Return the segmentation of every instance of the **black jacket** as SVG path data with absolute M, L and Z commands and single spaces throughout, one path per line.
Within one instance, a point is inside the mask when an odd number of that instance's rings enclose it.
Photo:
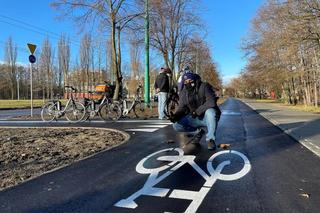
M 159 88 L 160 90 L 160 92 L 167 92 L 168 94 L 169 90 L 169 78 L 165 73 L 161 73 L 156 77 L 155 86 L 154 84 L 155 89 Z
M 191 92 L 184 88 L 179 95 L 179 105 L 177 110 L 175 114 L 178 120 L 184 116 L 192 112 L 195 112 L 198 117 L 203 117 L 206 110 L 210 108 L 215 108 L 216 112 L 219 119 L 221 112 L 217 104 L 218 97 L 216 95 L 212 87 L 209 83 L 199 81 L 196 83 L 196 87 L 193 92 L 192 90 Z

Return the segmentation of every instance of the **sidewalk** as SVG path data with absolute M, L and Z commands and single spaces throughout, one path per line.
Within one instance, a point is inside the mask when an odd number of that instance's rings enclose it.
M 307 112 L 294 111 L 271 103 L 261 103 L 251 100 L 246 99 L 241 101 L 245 103 L 254 110 L 272 123 L 277 126 L 289 135 L 306 147 L 315 154 L 320 157 L 320 114 L 311 113 Z

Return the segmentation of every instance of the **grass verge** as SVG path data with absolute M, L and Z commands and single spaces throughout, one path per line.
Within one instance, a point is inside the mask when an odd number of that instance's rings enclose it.
M 320 107 L 310 106 L 306 106 L 302 104 L 293 105 L 287 104 L 277 100 L 263 99 L 258 99 L 257 102 L 262 103 L 269 103 L 276 104 L 277 106 L 286 108 L 291 110 L 300 111 L 316 113 L 320 113 Z
M 0 109 L 9 109 L 26 108 L 30 108 L 31 104 L 30 100 L 0 100 Z M 46 100 L 40 99 L 36 99 L 34 100 L 33 101 L 33 107 L 41 107 L 48 101 Z M 65 104 L 66 102 L 66 100 L 62 100 L 62 104 Z

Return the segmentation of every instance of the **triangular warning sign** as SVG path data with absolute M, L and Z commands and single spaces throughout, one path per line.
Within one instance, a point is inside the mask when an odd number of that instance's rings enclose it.
M 34 54 L 35 51 L 37 46 L 33 44 L 27 43 L 29 49 L 31 54 Z

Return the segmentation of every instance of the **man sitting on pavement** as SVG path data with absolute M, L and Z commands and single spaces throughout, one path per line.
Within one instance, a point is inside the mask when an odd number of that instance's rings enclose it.
M 205 132 L 201 127 L 206 127 L 207 129 L 206 139 L 208 146 L 208 150 L 215 150 L 216 148 L 215 139 L 216 141 L 216 131 L 221 112 L 217 104 L 217 98 L 215 93 L 212 87 L 209 83 L 202 82 L 198 75 L 194 74 L 190 72 L 191 73 L 185 73 L 182 78 L 184 85 L 182 90 L 179 95 L 179 104 L 178 108 L 176 112 L 170 116 L 170 120 L 174 123 L 173 126 L 174 129 L 179 132 L 192 132 L 196 135 L 192 138 L 191 143 L 199 143 L 201 139 Z

